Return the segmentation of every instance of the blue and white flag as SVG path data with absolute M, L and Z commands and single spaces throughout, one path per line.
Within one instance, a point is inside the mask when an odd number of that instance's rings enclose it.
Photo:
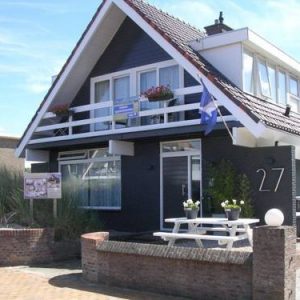
M 211 95 L 204 84 L 202 80 L 201 79 L 201 83 L 203 87 L 203 90 L 202 95 L 200 101 L 200 107 L 199 112 L 201 115 L 201 124 L 205 124 L 207 125 L 204 134 L 207 135 L 212 131 L 216 123 L 217 119 L 217 108 L 214 102 L 213 96 Z

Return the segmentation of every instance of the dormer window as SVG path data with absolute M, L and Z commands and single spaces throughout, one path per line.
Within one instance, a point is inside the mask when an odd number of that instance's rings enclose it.
M 264 96 L 271 98 L 271 89 L 268 71 L 266 63 L 260 60 L 258 60 L 258 69 L 259 81 L 260 93 Z
M 269 61 L 259 56 L 244 50 L 243 57 L 243 90 L 254 95 L 282 105 L 290 104 L 292 106 L 292 110 L 300 112 L 299 98 L 299 82 L 296 76 L 291 74 L 279 66 L 274 65 Z

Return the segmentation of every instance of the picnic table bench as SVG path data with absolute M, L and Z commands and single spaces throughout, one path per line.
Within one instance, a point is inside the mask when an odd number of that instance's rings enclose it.
M 158 236 L 165 240 L 169 242 L 167 246 L 173 246 L 177 239 L 191 239 L 195 241 L 199 247 L 203 247 L 202 240 L 213 240 L 218 241 L 219 245 L 227 244 L 227 250 L 231 250 L 233 243 L 239 240 L 247 239 L 252 247 L 252 231 L 250 227 L 251 224 L 259 223 L 259 219 L 244 219 L 242 218 L 235 221 L 230 221 L 225 218 L 198 218 L 194 219 L 180 218 L 173 218 L 171 219 L 166 219 L 165 222 L 170 223 L 174 223 L 174 227 L 172 232 L 157 232 L 153 233 L 154 236 Z M 226 232 L 230 235 L 227 236 L 223 235 L 209 235 L 205 234 L 209 231 L 216 232 Z M 181 224 L 187 224 L 188 228 L 187 232 L 179 232 Z M 213 225 L 212 227 L 201 225 Z

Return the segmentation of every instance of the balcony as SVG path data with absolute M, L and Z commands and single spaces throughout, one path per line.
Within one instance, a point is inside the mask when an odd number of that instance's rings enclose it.
M 104 135 L 109 135 L 150 130 L 154 130 L 194 125 L 199 125 L 199 105 L 201 86 L 187 87 L 174 90 L 174 99 L 163 101 L 150 102 L 146 99 L 136 96 L 118 103 L 112 100 L 100 103 L 84 105 L 70 108 L 72 112 L 68 117 L 59 117 L 55 114 L 51 112 L 45 113 L 29 144 L 35 144 L 59 141 L 92 137 Z M 226 112 L 224 118 L 227 121 L 231 121 L 236 120 Z M 220 117 L 217 122 L 221 122 Z

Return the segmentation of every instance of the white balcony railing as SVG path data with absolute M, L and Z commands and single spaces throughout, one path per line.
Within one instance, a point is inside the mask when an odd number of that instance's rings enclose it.
M 195 111 L 199 110 L 199 102 L 187 104 L 184 103 L 184 96 L 199 93 L 203 90 L 201 86 L 195 86 L 193 87 L 183 88 L 175 90 L 174 94 L 175 98 L 171 107 L 170 101 L 148 102 L 149 100 L 136 97 L 137 111 L 137 116 L 133 119 L 129 119 L 121 121 L 116 119 L 113 111 L 114 105 L 114 101 L 108 101 L 100 103 L 84 105 L 76 107 L 72 107 L 72 113 L 67 120 L 61 122 L 54 113 L 50 112 L 45 113 L 42 120 L 42 124 L 36 128 L 34 138 L 28 143 L 33 144 L 90 137 L 113 134 L 122 133 L 135 132 L 149 130 L 186 126 L 199 124 L 199 116 L 192 118 L 187 118 L 185 114 L 190 111 Z M 85 119 L 76 120 L 75 115 L 81 113 L 88 112 L 89 117 Z M 78 128 L 88 125 L 89 129 L 82 132 L 74 130 L 74 126 Z M 106 115 L 98 117 L 96 111 L 102 109 L 106 110 Z M 235 119 L 230 115 L 224 117 L 227 122 Z M 97 124 L 106 125 L 101 129 L 97 128 Z

